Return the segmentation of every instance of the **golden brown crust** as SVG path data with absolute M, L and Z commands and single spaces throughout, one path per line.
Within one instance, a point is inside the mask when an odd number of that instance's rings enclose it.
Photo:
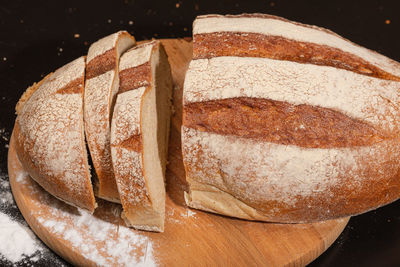
M 50 77 L 52 73 L 51 73 L 47 75 L 40 81 L 41 82 L 35 83 L 26 90 L 20 98 L 17 104 L 16 105 L 16 114 L 18 115 L 21 111 L 22 107 L 26 101 L 28 101 L 31 96 L 46 80 Z
M 130 219 L 146 213 L 151 210 L 152 204 L 147 187 L 143 178 L 144 174 L 143 163 L 143 144 L 141 130 L 139 130 L 139 134 L 132 135 L 128 138 L 118 143 L 112 143 L 113 157 L 113 164 L 115 173 L 115 177 L 118 187 L 119 195 L 124 211 L 125 221 L 130 226 Z M 126 113 L 141 113 L 144 96 L 151 90 L 152 71 L 150 62 L 148 60 L 146 63 L 125 69 L 119 71 L 119 81 L 118 98 L 124 97 L 123 93 L 137 89 L 141 87 L 145 87 L 143 95 L 137 100 L 141 104 L 136 106 L 136 110 L 127 109 Z M 138 49 L 149 44 L 148 42 L 137 45 L 126 52 Z M 138 153 L 139 157 L 127 158 L 124 150 L 128 150 L 131 155 Z M 126 165 L 128 165 L 132 171 L 126 171 Z M 134 126 L 141 127 L 140 121 Z M 129 163 L 119 164 L 120 162 L 129 161 Z M 117 119 L 114 116 L 113 121 Z
M 145 87 L 149 86 L 151 77 L 151 67 L 149 62 L 147 62 L 143 64 L 132 68 L 130 68 L 120 71 L 119 75 L 120 81 L 120 85 L 119 89 L 118 94 L 120 94 L 127 91 L 133 90 L 137 88 L 145 86 Z M 135 77 L 134 79 L 131 77 Z
M 111 136 L 113 165 L 116 179 L 124 212 L 122 216 L 128 225 L 140 230 L 162 232 L 164 228 L 165 200 L 164 177 L 165 162 L 163 153 L 167 154 L 162 142 L 167 137 L 162 135 L 169 129 L 163 125 L 169 122 L 166 117 L 169 112 L 165 107 L 170 98 L 166 95 L 172 90 L 172 83 L 168 78 L 170 74 L 165 72 L 165 68 L 170 71 L 167 58 L 160 42 L 152 41 L 133 48 L 123 55 L 120 62 L 120 85 L 112 121 Z M 152 135 L 149 131 L 154 131 L 158 136 Z M 162 111 L 165 116 L 159 116 Z M 152 153 L 158 152 L 158 156 Z M 158 146 L 157 150 L 154 146 Z
M 218 20 L 194 22 L 193 59 L 199 59 L 188 72 L 184 93 L 182 146 L 186 175 L 190 189 L 186 197 L 188 206 L 235 217 L 256 220 L 293 223 L 318 221 L 359 214 L 392 202 L 400 197 L 399 144 L 400 140 L 396 120 L 398 114 L 392 108 L 398 101 L 397 93 L 399 79 L 397 63 L 351 43 L 348 49 L 341 45 L 345 39 L 325 29 L 289 21 L 282 18 L 260 14 L 245 14 L 237 16 L 210 15 L 197 18 L 224 18 L 224 26 L 229 24 L 229 18 L 271 18 L 334 35 L 342 40 L 322 34 L 317 38 L 306 36 L 310 31 L 298 28 L 299 32 L 275 34 L 275 29 L 250 28 L 258 20 L 242 20 L 246 25 L 242 27 L 240 20 L 234 20 L 226 29 L 215 24 Z M 313 70 L 319 69 L 330 70 L 330 76 L 316 77 L 321 85 L 312 87 L 302 75 L 302 69 Z M 375 106 L 364 93 L 369 86 L 380 98 L 383 91 L 394 98 Z M 363 84 L 344 78 L 342 83 L 329 84 L 330 95 L 326 95 L 323 86 L 335 80 L 336 69 L 338 78 L 346 75 L 366 80 Z M 341 89 L 346 86 L 354 102 L 342 102 L 340 98 L 330 99 L 331 95 L 347 97 Z M 300 75 L 284 83 L 280 83 L 294 73 Z M 214 70 L 222 70 L 216 75 L 210 75 L 211 63 Z M 277 63 L 278 69 L 267 68 L 268 63 Z M 246 61 L 246 68 L 237 67 L 241 61 Z M 255 60 L 251 58 L 269 58 L 274 60 Z M 223 62 L 229 62 L 229 68 L 224 67 Z M 304 85 L 302 91 L 297 90 L 300 84 Z M 201 84 L 203 79 L 207 79 L 206 85 Z M 249 78 L 245 82 L 241 83 L 243 77 Z M 266 73 L 258 73 L 263 67 Z M 304 64 L 333 67 L 327 68 Z M 206 60 L 215 57 L 230 57 Z M 286 29 L 297 29 L 289 25 Z M 295 66 L 304 66 L 300 70 Z M 223 76 L 230 71 L 234 73 Z M 303 64 L 293 64 L 286 61 Z
M 225 56 L 255 57 L 268 58 L 279 60 L 283 60 L 327 66 L 348 70 L 361 74 L 377 78 L 396 81 L 400 81 L 400 77 L 395 76 L 371 64 L 359 57 L 350 53 L 344 52 L 339 49 L 317 44 L 297 41 L 278 36 L 269 36 L 257 33 L 223 32 L 216 33 L 198 34 L 194 35 L 193 50 L 193 58 L 195 59 Z
M 120 201 L 117 186 L 115 182 L 115 179 L 107 179 L 107 177 L 114 177 L 114 173 L 112 169 L 110 171 L 110 168 L 105 166 L 98 166 L 96 170 L 96 174 L 98 175 L 95 179 L 99 179 L 99 174 L 101 175 L 101 181 L 99 184 L 99 180 L 95 181 L 96 186 L 95 188 L 95 192 L 96 196 L 109 201 L 118 203 Z M 100 147 L 101 148 L 99 144 L 95 144 L 95 145 L 99 151 L 98 154 L 101 157 L 105 157 L 105 154 L 106 155 L 104 151 L 100 151 Z M 101 196 L 100 196 L 99 192 L 101 192 Z M 93 162 L 93 157 L 92 160 Z
M 368 146 L 388 138 L 386 135 L 367 123 L 349 117 L 337 111 L 331 109 L 308 105 L 294 105 L 286 102 L 264 99 L 240 97 L 240 98 L 191 103 L 185 105 L 183 115 L 183 125 L 200 131 L 204 131 L 255 139 L 285 145 L 293 145 L 310 148 L 329 148 L 361 146 Z
M 139 135 L 133 135 L 129 138 L 125 140 L 118 144 L 114 145 L 112 144 L 111 146 L 119 147 L 138 152 L 141 152 L 143 149 L 142 142 L 142 138 L 141 134 L 137 134 Z
M 344 40 L 349 41 L 348 39 L 344 38 L 343 37 L 328 29 L 321 27 L 320 27 L 313 25 L 305 24 L 294 21 L 289 20 L 285 18 L 273 15 L 260 13 L 241 13 L 243 14 L 233 15 L 229 14 L 225 15 L 214 14 L 198 16 L 196 19 L 203 18 L 216 18 L 220 17 L 233 18 L 255 18 L 272 19 L 281 21 L 308 28 L 312 29 L 316 29 L 322 31 L 340 38 Z
M 149 197 L 147 188 L 142 179 L 137 179 L 137 177 L 132 176 L 132 172 L 120 172 L 118 179 L 119 188 L 119 192 L 122 197 L 123 205 L 125 210 L 133 210 L 140 204 L 151 206 L 151 201 Z M 116 158 L 123 158 L 123 149 L 121 149 L 121 145 L 118 145 L 115 151 L 116 155 L 115 154 Z M 143 175 L 144 170 L 140 167 L 141 168 L 132 171 L 139 174 L 139 177 Z M 129 199 L 140 199 L 140 203 L 135 202 L 131 201 L 124 201 L 126 196 L 129 196 Z M 132 182 L 132 178 L 134 181 L 136 182 Z M 127 209 L 126 207 L 130 207 Z
M 84 113 L 86 138 L 92 159 L 94 168 L 97 175 L 96 196 L 110 201 L 120 203 L 119 196 L 112 168 L 111 154 L 110 149 L 110 123 L 115 101 L 116 92 L 118 87 L 117 74 L 120 55 L 135 44 L 135 40 L 128 32 L 121 31 L 105 37 L 92 44 L 89 48 L 88 55 L 88 62 L 87 66 L 84 102 Z
M 87 64 L 86 69 L 86 78 L 89 79 L 96 77 L 109 71 L 114 69 L 116 64 L 116 52 L 115 48 L 113 48 L 109 50 L 98 56 L 94 58 Z
M 15 125 L 16 151 L 21 163 L 33 179 L 40 184 L 43 188 L 56 197 L 74 206 L 87 209 L 93 213 L 96 205 L 91 183 L 84 138 L 83 127 L 82 101 L 84 80 L 85 58 L 81 57 L 55 71 L 51 76 L 47 76 L 39 83 L 28 89 L 28 96 L 21 106 Z
M 310 194 L 282 193 L 282 197 L 274 198 L 269 194 L 277 193 L 275 187 L 288 187 L 286 177 L 284 173 L 279 184 L 273 184 L 276 178 L 266 172 L 263 185 L 256 182 L 260 178 L 255 175 L 260 169 L 249 169 L 248 174 L 244 177 L 235 172 L 227 173 L 226 158 L 222 158 L 214 153 L 209 152 L 214 149 L 210 144 L 195 143 L 195 145 L 183 147 L 185 170 L 190 188 L 190 192 L 194 191 L 195 195 L 189 195 L 189 206 L 206 210 L 230 216 L 262 221 L 293 223 L 308 223 L 359 214 L 395 201 L 400 196 L 400 188 L 399 151 L 398 146 L 400 139 L 396 138 L 381 145 L 381 149 L 377 150 L 370 146 L 370 151 L 356 152 L 347 159 L 354 163 L 350 164 L 334 158 L 330 159 L 329 164 L 335 167 L 335 172 L 317 178 L 319 186 Z M 251 209 L 241 208 L 246 215 L 240 214 L 229 206 L 234 206 L 238 203 L 244 204 Z M 248 166 L 250 157 L 243 156 L 243 161 L 235 166 Z M 325 163 L 320 162 L 314 167 L 323 169 Z M 345 155 L 354 152 L 341 150 L 337 152 Z M 269 167 L 264 165 L 263 168 L 270 170 L 278 166 Z M 235 202 L 223 203 L 233 197 Z M 199 192 L 205 193 L 205 198 L 199 197 Z M 214 194 L 216 198 L 209 200 L 210 194 Z M 255 149 L 249 142 L 248 150 Z M 195 157 L 191 159 L 184 156 L 189 154 Z M 302 185 L 297 185 L 292 188 L 298 192 L 297 186 L 302 187 Z M 232 154 L 232 161 L 238 159 Z M 258 216 L 251 215 L 255 210 Z M 305 158 L 303 164 L 308 164 Z M 229 151 L 229 146 L 224 148 Z M 295 161 L 297 155 L 293 155 Z M 264 196 L 259 192 L 265 192 Z M 284 145 L 281 150 L 285 151 Z M 273 159 L 270 164 L 274 164 Z
M 341 182 L 336 184 L 326 191 L 316 192 L 311 196 L 306 197 L 298 196 L 295 205 L 287 204 L 282 201 L 271 200 L 263 201 L 255 201 L 251 199 L 241 198 L 231 191 L 222 189 L 209 183 L 199 183 L 191 180 L 191 194 L 186 196 L 188 205 L 191 207 L 205 210 L 216 213 L 245 219 L 284 223 L 309 223 L 357 215 L 390 203 L 398 199 L 400 192 L 400 174 L 398 171 L 393 173 L 389 177 L 383 174 L 380 163 L 375 164 L 371 161 L 366 164 L 365 175 L 371 175 L 369 178 L 362 182 L 356 191 L 349 181 L 348 173 L 344 172 L 340 178 Z M 389 167 L 384 171 L 393 170 Z
M 83 93 L 82 83 L 82 79 L 78 78 L 70 82 L 66 85 L 58 90 L 57 91 L 56 93 L 59 94 L 70 94 Z
M 43 172 L 42 169 L 45 168 L 46 164 L 45 160 L 36 159 L 34 163 L 29 152 L 34 149 L 34 142 L 26 142 L 26 137 L 22 133 L 20 129 L 19 123 L 17 118 L 14 128 L 15 142 L 15 148 L 19 159 L 24 168 L 34 180 L 40 184 L 44 189 L 54 196 L 75 206 L 89 210 L 89 211 L 93 213 L 96 205 L 93 193 L 87 192 L 81 192 L 78 194 L 70 187 L 68 183 L 63 183 L 63 178 L 61 177 L 49 175 Z M 83 184 L 86 181 L 82 181 Z M 70 197 L 73 196 L 73 199 Z

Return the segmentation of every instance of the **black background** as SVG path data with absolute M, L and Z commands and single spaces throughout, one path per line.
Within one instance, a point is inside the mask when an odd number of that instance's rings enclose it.
M 400 62 L 400 1 L 290 1 L 286 0 L 254 1 L 228 1 L 222 0 L 200 1 L 145 1 L 139 0 L 111 1 L 0 1 L 0 129 L 4 129 L 0 141 L 0 170 L 6 174 L 7 149 L 6 144 L 15 120 L 14 107 L 19 97 L 27 87 L 50 72 L 78 57 L 87 53 L 88 45 L 100 38 L 119 30 L 125 29 L 135 36 L 137 40 L 153 38 L 171 38 L 191 36 L 192 22 L 196 15 L 209 13 L 232 14 L 259 12 L 273 14 L 304 23 L 325 27 L 361 45 L 379 52 Z M 310 266 L 400 266 L 400 201 L 352 219 L 344 231 L 334 244 L 322 255 L 313 262 Z M 56 265 L 67 264 L 53 253 L 44 253 L 43 259 L 33 264 L 38 265 Z M 14 218 L 22 218 L 16 208 L 0 206 L 0 210 L 12 214 Z M 0 265 L 10 264 L 0 259 Z M 30 264 L 26 260 L 22 265 Z

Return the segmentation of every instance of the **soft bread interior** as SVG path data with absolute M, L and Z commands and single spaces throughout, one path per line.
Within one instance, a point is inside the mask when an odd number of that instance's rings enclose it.
M 151 62 L 152 72 L 152 85 L 150 90 L 144 95 L 142 100 L 141 123 L 141 127 L 143 147 L 143 158 L 144 176 L 152 205 L 153 214 L 149 213 L 147 218 L 141 217 L 141 224 L 147 227 L 134 226 L 137 228 L 148 230 L 154 230 L 163 231 L 164 226 L 165 208 L 165 186 L 164 182 L 166 161 L 167 157 L 169 132 L 170 110 L 170 98 L 172 87 L 169 65 L 164 51 L 161 47 L 152 54 Z M 152 229 L 148 227 L 154 226 Z
M 157 131 L 157 136 L 159 152 L 163 174 L 165 178 L 165 172 L 168 161 L 168 148 L 170 128 L 171 107 L 172 105 L 171 101 L 172 99 L 172 79 L 170 67 L 166 53 L 163 46 L 160 44 L 158 52 L 159 59 L 159 63 L 155 67 L 155 76 L 153 76 L 155 81 L 156 91 L 157 116 L 158 120 Z

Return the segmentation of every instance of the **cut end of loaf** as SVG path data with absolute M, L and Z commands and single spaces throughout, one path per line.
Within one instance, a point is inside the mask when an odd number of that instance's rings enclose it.
M 223 191 L 211 185 L 194 183 L 197 185 L 191 184 L 190 192 L 184 192 L 184 198 L 187 205 L 192 208 L 206 211 L 218 214 L 250 220 L 273 221 L 273 219 L 262 215 L 257 210 L 236 198 L 230 194 Z M 201 189 L 196 189 L 196 185 L 198 187 L 200 186 Z
M 161 214 L 154 213 L 154 211 L 144 212 L 137 212 L 131 216 L 127 215 L 124 211 L 121 213 L 121 217 L 124 221 L 126 225 L 126 226 L 139 230 L 155 232 L 164 232 L 164 216 L 165 215 Z
M 141 116 L 141 128 L 143 147 L 142 158 L 143 156 L 143 174 L 153 210 L 150 214 L 155 219 L 158 215 L 160 222 L 164 225 L 165 207 L 165 167 L 167 159 L 170 115 L 170 99 L 172 91 L 172 82 L 168 60 L 163 49 L 161 44 L 157 42 L 153 44 L 153 50 L 151 58 L 151 70 L 152 68 L 151 89 L 142 97 Z M 144 216 L 141 226 L 148 225 Z M 136 221 L 135 225 L 140 225 Z

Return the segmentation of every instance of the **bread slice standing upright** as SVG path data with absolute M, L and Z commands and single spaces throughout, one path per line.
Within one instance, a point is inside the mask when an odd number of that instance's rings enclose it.
M 91 183 L 90 171 L 88 163 L 88 155 L 86 150 L 83 119 L 83 99 L 85 68 L 85 57 L 80 57 L 49 75 L 42 81 L 28 89 L 21 99 L 17 106 L 17 117 L 14 130 L 17 154 L 24 168 L 34 180 L 50 193 L 56 197 L 70 204 L 93 212 L 96 205 Z
M 192 207 L 240 218 L 278 222 L 311 222 L 358 214 L 394 201 L 400 197 L 400 64 L 386 57 L 357 45 L 325 29 L 289 21 L 278 17 L 260 14 L 245 14 L 237 16 L 226 16 L 214 15 L 197 17 L 193 25 L 193 59 L 186 75 L 183 97 L 183 113 L 182 144 L 185 168 L 190 190 L 186 196 L 187 204 Z
M 115 202 L 119 202 L 119 196 L 112 167 L 110 147 L 110 122 L 116 95 L 119 84 L 118 67 L 120 55 L 135 44 L 135 39 L 128 33 L 124 31 L 120 31 L 103 38 L 92 44 L 89 49 L 87 59 L 86 84 L 84 102 L 84 115 L 86 136 L 89 149 L 92 160 L 97 177 L 95 187 L 95 193 L 98 197 Z
M 123 216 L 127 224 L 137 229 L 162 232 L 164 228 L 165 200 L 165 189 L 164 180 L 167 157 L 171 107 L 172 81 L 169 63 L 163 47 L 159 41 L 152 41 L 132 48 L 121 57 L 119 69 L 120 85 L 113 115 L 111 130 L 111 148 L 114 171 L 124 211 Z

